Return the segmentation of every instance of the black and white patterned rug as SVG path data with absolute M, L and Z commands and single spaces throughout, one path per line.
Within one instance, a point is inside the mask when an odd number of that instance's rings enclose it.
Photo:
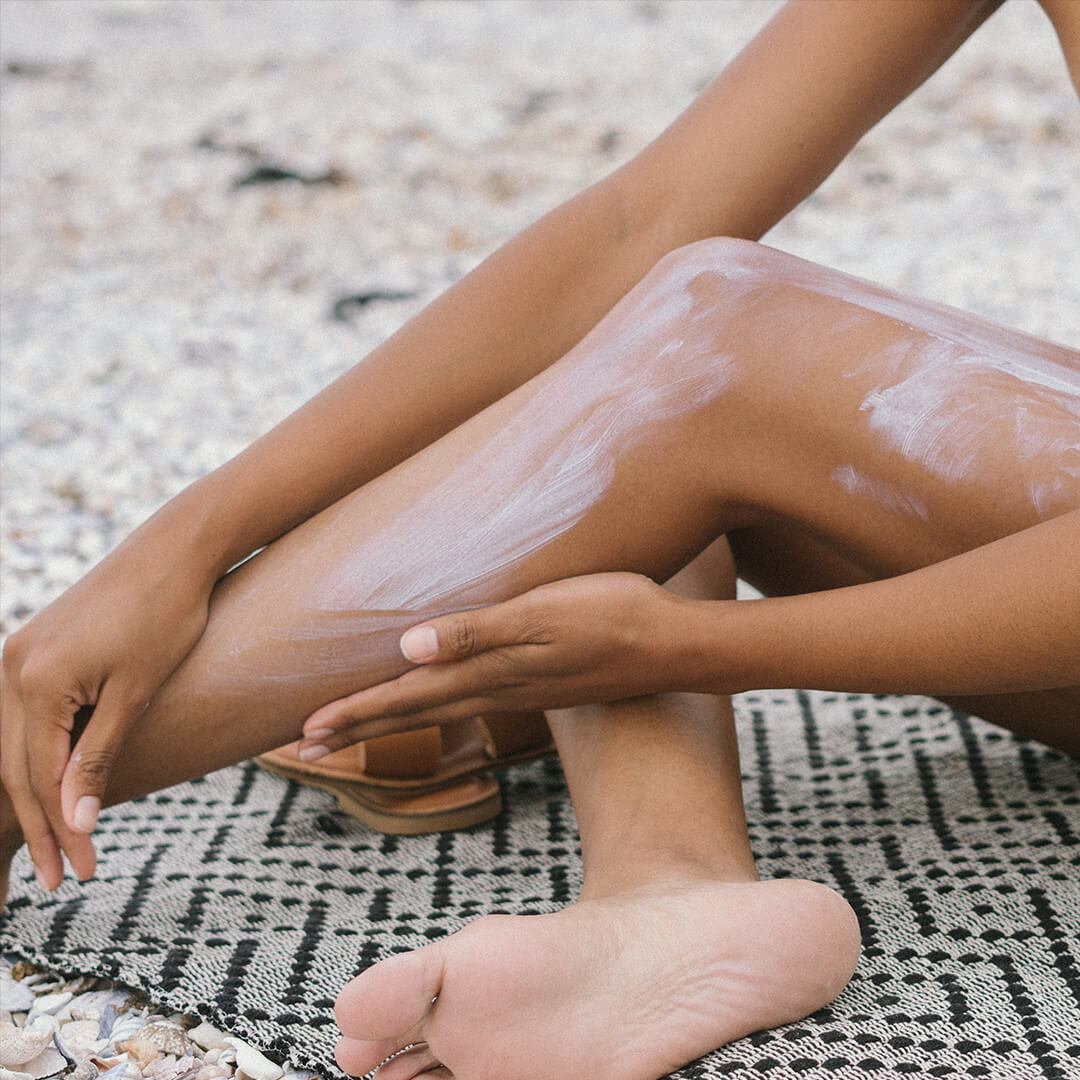
M 1080 1069 L 1080 763 L 922 699 L 778 692 L 744 695 L 737 700 L 748 818 L 762 877 L 811 877 L 837 888 L 853 904 L 863 925 L 864 951 L 855 979 L 834 1004 L 804 1021 L 742 1040 L 680 1070 L 678 1078 L 986 1077 L 995 1080 L 1077 1080 Z M 109 975 L 143 990 L 162 1004 L 213 1020 L 280 1058 L 335 1078 L 333 1000 L 342 983 L 383 956 L 425 944 L 488 912 L 535 913 L 555 910 L 575 898 L 581 872 L 574 816 L 558 764 L 548 761 L 514 770 L 504 778 L 505 812 L 489 825 L 454 834 L 404 839 L 380 837 L 338 811 L 332 798 L 241 765 L 105 813 L 99 829 L 100 867 L 96 880 L 82 886 L 69 882 L 47 899 L 36 891 L 24 851 L 18 856 L 9 911 L 0 928 L 0 948 L 55 967 Z

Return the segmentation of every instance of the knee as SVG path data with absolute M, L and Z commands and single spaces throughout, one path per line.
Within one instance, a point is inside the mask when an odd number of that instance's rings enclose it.
M 731 286 L 738 284 L 749 289 L 756 289 L 780 282 L 790 274 L 791 264 L 799 262 L 795 257 L 757 242 L 733 237 L 710 237 L 673 249 L 659 260 L 646 280 L 655 277 L 655 283 L 705 292 L 711 287 L 718 292 L 731 291 Z
M 632 336 L 645 347 L 641 360 L 670 378 L 692 378 L 705 364 L 727 384 L 758 372 L 769 350 L 761 348 L 769 339 L 779 307 L 788 301 L 778 298 L 778 289 L 791 275 L 789 263 L 802 261 L 754 241 L 716 236 L 674 249 L 660 259 L 628 299 L 627 320 L 615 319 L 623 345 Z

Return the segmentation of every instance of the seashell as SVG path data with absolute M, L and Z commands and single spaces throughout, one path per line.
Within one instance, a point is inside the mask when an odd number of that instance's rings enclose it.
M 99 1074 L 98 1080 L 120 1080 L 126 1076 L 129 1065 L 127 1062 L 122 1062 L 107 1069 L 106 1071 Z
M 52 1046 L 48 1046 L 32 1059 L 20 1065 L 20 1071 L 30 1076 L 35 1080 L 56 1075 L 67 1066 L 67 1061 L 61 1053 Z
M 53 993 L 45 994 L 37 997 L 28 1014 L 28 1022 L 32 1022 L 39 1016 L 59 1013 L 73 998 L 74 994 L 69 991 L 60 991 Z
M 100 1074 L 98 1068 L 91 1062 L 87 1060 L 77 1064 L 71 1075 L 73 1080 L 97 1080 Z
M 187 1037 L 206 1050 L 220 1050 L 228 1047 L 225 1034 L 207 1022 L 203 1021 L 187 1032 Z
M 134 1037 L 141 1029 L 147 1025 L 147 1018 L 136 1011 L 132 1011 L 118 1016 L 114 1021 L 107 1037 L 116 1045 Z
M 100 1021 L 106 1006 L 112 995 L 107 991 L 95 990 L 79 994 L 71 1003 L 68 1010 L 72 1019 L 80 1021 L 87 1020 Z
M 236 1049 L 238 1072 L 242 1072 L 249 1080 L 279 1080 L 284 1074 L 284 1069 L 272 1062 L 255 1049 L 241 1039 L 233 1037 L 227 1037 L 225 1041 Z
M 54 1043 L 63 1055 L 76 1064 L 83 1061 L 104 1048 L 108 1041 L 98 1038 L 99 1024 L 97 1020 L 79 1020 L 61 1025 L 54 1035 Z
M 144 1068 L 159 1056 L 158 1048 L 152 1041 L 133 1038 L 121 1043 L 116 1043 L 117 1049 L 129 1055 L 141 1073 Z
M 31 987 L 20 981 L 13 979 L 6 970 L 0 970 L 0 998 L 3 1002 L 6 1009 L 13 1013 L 30 1010 L 35 1002 L 35 996 Z
M 192 1080 L 199 1070 L 201 1063 L 196 1063 L 195 1058 L 189 1054 L 174 1060 L 171 1055 L 160 1059 L 143 1072 L 143 1077 L 151 1077 L 155 1080 Z
M 213 1064 L 209 1065 L 204 1065 L 196 1074 L 194 1080 L 220 1080 L 225 1077 L 229 1077 L 233 1075 L 232 1069 L 224 1065 Z
M 35 1024 L 28 1027 L 17 1028 L 13 1025 L 7 1024 L 0 1027 L 0 1065 L 9 1068 L 22 1065 L 37 1057 L 52 1040 L 52 1030 L 44 1025 Z
M 137 1032 L 135 1038 L 152 1042 L 162 1053 L 175 1054 L 179 1057 L 189 1054 L 194 1047 L 192 1040 L 178 1025 L 166 1020 L 160 1020 L 146 1025 Z

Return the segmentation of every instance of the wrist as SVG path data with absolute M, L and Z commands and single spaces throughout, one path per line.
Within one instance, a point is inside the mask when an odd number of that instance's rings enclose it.
M 681 628 L 674 645 L 673 667 L 681 684 L 678 688 L 692 692 L 726 695 L 787 684 L 778 670 L 784 668 L 782 653 L 784 646 L 763 622 L 768 613 L 762 600 L 700 600 L 679 597 Z
M 195 579 L 199 586 L 207 591 L 233 566 L 240 562 L 258 546 L 249 536 L 245 537 L 241 522 L 237 519 L 236 506 L 219 493 L 214 474 L 209 474 L 186 488 L 157 511 L 130 536 L 123 546 L 136 551 L 149 562 L 168 565 Z

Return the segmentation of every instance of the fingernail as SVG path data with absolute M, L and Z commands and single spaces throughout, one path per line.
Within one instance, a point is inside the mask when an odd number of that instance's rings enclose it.
M 99 798 L 92 796 L 81 796 L 76 804 L 73 820 L 73 826 L 76 830 L 90 834 L 95 828 L 101 804 Z
M 438 649 L 438 643 L 436 631 L 430 627 L 421 627 L 407 630 L 403 635 L 400 642 L 401 650 L 406 659 L 417 663 L 432 659 L 436 656 Z
M 43 873 L 39 867 L 35 866 L 34 871 L 35 877 L 38 885 L 42 891 L 48 893 L 52 891 L 48 885 Z
M 331 751 L 329 747 L 321 745 L 315 745 L 302 748 L 298 752 L 298 756 L 301 761 L 308 763 L 318 760 L 330 754 Z

